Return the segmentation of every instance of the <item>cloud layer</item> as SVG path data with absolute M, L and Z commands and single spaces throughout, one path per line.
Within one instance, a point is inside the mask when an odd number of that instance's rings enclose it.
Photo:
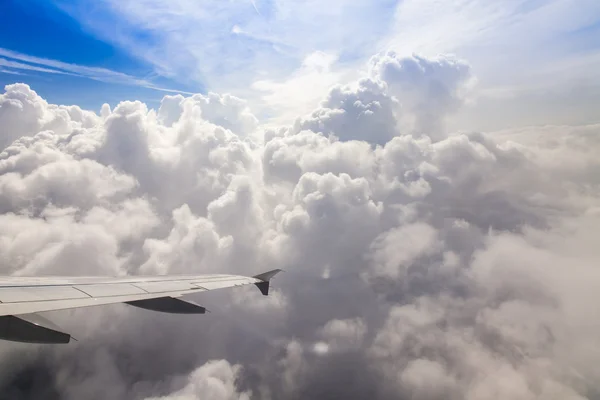
M 100 115 L 74 107 L 50 105 L 25 84 L 8 85 L 0 98 L 0 265 L 4 275 L 69 274 L 136 274 L 225 272 L 251 274 L 277 267 L 288 271 L 275 281 L 275 291 L 265 299 L 255 289 L 209 293 L 196 299 L 213 312 L 199 318 L 164 315 L 118 306 L 51 313 L 52 317 L 80 340 L 76 345 L 53 347 L 0 344 L 0 391 L 15 398 L 214 399 L 286 398 L 463 399 L 595 399 L 600 394 L 598 300 L 600 252 L 595 239 L 600 225 L 598 140 L 599 126 L 533 128 L 492 133 L 448 133 L 444 127 L 445 118 L 460 109 L 474 77 L 468 63 L 450 58 L 400 57 L 390 52 L 373 56 L 366 75 L 352 85 L 334 88 L 311 115 L 300 115 L 292 126 L 265 129 L 242 100 L 229 95 L 166 96 L 157 111 L 138 101 L 103 107 Z

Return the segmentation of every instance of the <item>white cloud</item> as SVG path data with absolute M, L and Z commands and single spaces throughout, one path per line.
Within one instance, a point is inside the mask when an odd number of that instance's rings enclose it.
M 192 400 L 200 398 L 208 398 L 218 400 L 249 400 L 251 393 L 245 392 L 239 392 L 236 387 L 235 381 L 239 373 L 240 365 L 230 365 L 226 360 L 221 360 L 217 361 L 210 361 L 197 369 L 188 376 L 188 383 L 184 388 L 166 396 L 151 398 L 157 400 Z
M 386 22 L 393 18 L 390 10 L 396 2 L 386 0 L 374 7 L 372 1 L 360 0 L 351 4 L 337 0 L 324 7 L 317 1 L 312 0 L 301 3 L 285 1 L 245 1 L 205 3 L 199 6 L 195 1 L 183 0 L 166 3 L 154 0 L 116 2 L 107 0 L 97 5 L 105 12 L 106 19 L 94 18 L 89 10 L 66 4 L 60 4 L 63 10 L 76 17 L 86 29 L 105 40 L 118 45 L 135 55 L 155 65 L 159 73 L 187 80 L 203 81 L 211 90 L 241 89 L 261 75 L 281 78 L 299 66 L 304 58 L 318 50 L 325 53 L 344 52 L 354 56 L 356 52 L 372 51 L 371 44 L 386 28 Z M 133 37 L 141 30 L 151 35 L 152 40 L 142 43 Z M 114 25 L 120 28 L 115 35 Z M 314 29 L 318 25 L 322 29 Z
M 0 385 L 14 388 L 13 375 L 44 374 L 53 378 L 53 389 L 66 398 L 102 398 L 108 381 L 112 398 L 191 398 L 207 391 L 226 399 L 255 395 L 265 398 L 317 398 L 321 396 L 389 398 L 584 398 L 599 389 L 597 340 L 596 289 L 600 281 L 597 244 L 599 199 L 598 126 L 530 128 L 492 133 L 448 133 L 442 117 L 421 133 L 401 127 L 402 120 L 417 118 L 423 106 L 434 116 L 451 116 L 455 104 L 462 104 L 461 87 L 471 75 L 467 67 L 445 59 L 403 58 L 381 53 L 375 75 L 331 90 L 315 113 L 281 129 L 266 128 L 241 99 L 224 95 L 168 96 L 157 111 L 138 101 L 103 108 L 100 116 L 77 108 L 50 105 L 25 84 L 9 85 L 0 99 L 0 269 L 6 274 L 129 274 L 229 272 L 251 275 L 273 268 L 284 268 L 271 297 L 264 299 L 256 289 L 228 294 L 206 293 L 196 299 L 213 312 L 193 319 L 119 307 L 75 312 L 61 321 L 80 334 L 78 347 L 3 350 L 0 361 L 19 370 L 1 375 Z M 379 118 L 356 120 L 360 110 L 373 112 Z M 428 90 L 433 81 L 444 82 L 445 91 Z M 413 98 L 397 87 L 399 83 L 417 91 Z M 34 387 L 28 389 L 31 397 L 43 397 Z M 416 67 L 419 73 L 405 73 L 404 68 Z
M 328 343 L 327 347 L 336 351 L 346 351 L 354 349 L 359 349 L 362 345 L 366 334 L 367 328 L 364 322 L 359 318 L 354 319 L 338 320 L 331 320 L 321 329 L 320 334 Z
M 425 359 L 419 359 L 411 361 L 401 373 L 399 377 L 401 384 L 407 387 L 407 392 L 411 393 L 411 397 L 415 399 L 423 399 L 442 398 L 452 392 L 456 384 L 453 378 L 448 376 L 447 372 L 443 364 L 433 361 Z M 431 382 L 435 382 L 434 386 Z
M 463 299 L 444 296 L 423 297 L 412 304 L 393 308 L 383 329 L 379 332 L 372 349 L 372 356 L 387 361 L 382 366 L 391 377 L 401 375 L 401 381 L 416 398 L 444 398 L 455 396 L 462 398 L 494 398 L 507 396 L 526 399 L 539 397 L 585 399 L 581 388 L 597 378 L 597 373 L 586 365 L 598 355 L 591 348 L 595 329 L 587 321 L 596 314 L 587 300 L 598 277 L 597 268 L 589 262 L 589 257 L 595 258 L 598 252 L 589 247 L 589 228 L 597 225 L 596 216 L 587 216 L 588 222 L 571 221 L 568 227 L 557 227 L 551 231 L 529 230 L 523 235 L 507 233 L 488 237 L 484 248 L 476 252 L 470 266 L 464 270 L 471 280 L 473 295 Z M 433 375 L 438 379 L 428 379 L 429 385 L 421 384 L 426 377 Z
M 460 108 L 464 101 L 468 89 L 473 83 L 470 67 L 466 62 L 448 57 L 440 57 L 432 60 L 417 56 L 401 58 L 394 52 L 374 56 L 370 62 L 371 74 L 386 83 L 390 94 L 396 97 L 407 111 L 414 115 L 414 130 L 419 133 L 423 133 L 435 139 L 444 134 L 444 120 L 447 115 L 454 113 Z
M 5 91 L 0 98 L 0 118 L 2 118 L 3 124 L 0 133 L 0 149 L 3 150 L 16 139 L 25 136 L 31 136 L 38 133 L 42 130 L 49 129 L 59 129 L 64 128 L 68 118 L 71 119 L 67 109 L 49 105 L 45 100 L 40 97 L 26 85 L 22 84 L 6 85 Z
M 297 116 L 309 113 L 319 102 L 333 85 L 348 80 L 347 73 L 335 71 L 332 68 L 337 58 L 333 55 L 318 51 L 308 54 L 303 60 L 300 66 L 295 70 L 284 80 L 277 80 L 267 77 L 260 77 L 252 83 L 251 87 L 255 92 L 256 100 L 253 108 L 260 112 L 272 115 L 271 124 L 282 124 L 292 122 Z M 244 93 L 250 95 L 253 93 Z
M 1 262 L 4 273 L 32 276 L 39 275 L 120 275 L 124 273 L 121 268 L 125 260 L 119 256 L 119 243 L 110 230 L 103 229 L 99 226 L 76 222 L 72 210 L 64 210 L 56 215 L 52 215 L 52 209 L 47 209 L 41 218 L 32 218 L 25 215 L 1 214 L 2 226 L 0 236 L 2 244 L 2 257 Z M 122 222 L 127 224 L 127 219 Z
M 10 60 L 5 58 L 0 58 L 0 65 L 10 69 L 3 69 L 3 72 L 7 71 L 9 73 L 20 74 L 20 71 L 25 70 L 41 72 L 56 74 L 70 74 L 64 71 L 53 69 L 32 65 Z
M 63 62 L 62 61 L 38 57 L 25 54 L 4 48 L 0 48 L 0 67 L 4 67 L 9 68 L 9 73 L 15 73 L 19 74 L 22 71 L 32 71 L 45 73 L 69 75 L 86 78 L 109 83 L 114 83 L 139 86 L 165 92 L 171 92 L 188 94 L 192 93 L 157 86 L 149 81 L 126 74 L 121 72 L 99 67 L 93 67 Z
M 442 53 L 454 53 L 467 59 L 478 72 L 479 84 L 477 103 L 455 117 L 454 129 L 494 130 L 531 124 L 585 124 L 596 120 L 594 110 L 598 103 L 598 48 L 592 44 L 596 35 L 593 27 L 597 24 L 600 10 L 597 2 L 585 0 L 575 4 L 569 0 L 557 0 L 541 2 L 514 0 L 497 3 L 479 0 L 442 1 L 438 0 L 410 0 L 397 3 L 394 26 L 389 35 L 381 39 L 380 48 L 394 50 L 403 57 L 415 52 L 431 56 Z M 496 98 L 500 93 L 503 99 Z
M 373 243 L 373 267 L 375 274 L 396 279 L 401 278 L 406 274 L 406 270 L 420 257 L 428 255 L 436 252 L 439 245 L 436 240 L 436 230 L 429 225 L 421 222 L 405 225 L 391 230 L 380 235 Z

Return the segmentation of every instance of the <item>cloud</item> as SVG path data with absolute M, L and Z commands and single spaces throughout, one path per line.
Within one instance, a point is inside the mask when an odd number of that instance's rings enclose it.
M 418 221 L 417 223 L 404 225 L 386 232 L 374 240 L 372 247 L 373 248 L 374 268 L 378 274 L 396 279 L 401 278 L 404 274 L 403 270 L 411 265 L 420 257 L 436 251 L 436 238 L 437 234 L 436 230 L 429 225 Z
M 68 74 L 70 73 L 59 70 L 41 67 L 10 60 L 5 58 L 0 58 L 0 65 L 10 69 L 3 69 L 3 72 L 9 73 L 20 74 L 20 70 L 25 70 L 49 73 L 58 74 Z
M 426 132 L 429 137 L 436 138 L 436 134 L 443 133 L 444 129 L 443 119 L 449 114 L 457 111 L 463 103 L 466 90 L 472 83 L 470 66 L 466 62 L 447 57 L 442 57 L 432 60 L 417 56 L 406 58 L 398 57 L 394 51 L 372 57 L 370 63 L 371 73 L 387 84 L 390 94 L 399 99 L 403 107 L 415 116 L 414 128 L 418 133 Z
M 443 56 L 433 59 L 382 53 L 375 56 L 369 70 L 350 85 L 332 88 L 312 115 L 298 115 L 296 123 L 281 127 L 265 126 L 240 99 L 227 95 L 166 96 L 157 111 L 137 100 L 103 108 L 100 115 L 77 108 L 51 105 L 24 84 L 8 85 L 0 98 L 0 269 L 11 275 L 62 274 L 82 275 L 231 272 L 251 275 L 276 267 L 287 271 L 276 278 L 272 297 L 265 298 L 256 290 L 209 292 L 193 298 L 212 312 L 197 318 L 158 314 L 121 305 L 51 313 L 50 317 L 80 340 L 72 346 L 55 347 L 0 344 L 0 391 L 29 399 L 52 395 L 58 398 L 193 398 L 209 394 L 216 398 L 352 398 L 397 399 L 594 398 L 599 390 L 597 339 L 597 288 L 599 195 L 598 125 L 533 127 L 490 133 L 455 133 L 445 128 L 446 121 L 464 101 L 463 90 L 473 74 L 467 63 Z M 405 123 L 419 121 L 424 110 L 432 118 L 426 130 Z
M 59 74 L 86 78 L 103 82 L 139 86 L 164 92 L 170 92 L 188 94 L 192 93 L 157 86 L 149 81 L 120 72 L 104 68 L 84 66 L 25 54 L 4 48 L 0 48 L 0 67 L 4 67 L 8 68 L 8 73 L 14 73 L 18 74 L 24 71 L 33 71 L 42 73 Z
M 116 2 L 109 0 L 98 4 L 98 11 L 104 18 L 95 18 L 84 4 L 58 2 L 58 7 L 78 20 L 84 29 L 103 40 L 125 49 L 131 54 L 155 66 L 157 73 L 183 81 L 202 82 L 212 90 L 243 89 L 248 83 L 266 78 L 282 78 L 298 67 L 307 56 L 318 51 L 325 53 L 340 52 L 355 56 L 371 50 L 371 45 L 385 30 L 393 15 L 390 10 L 396 2 L 386 0 L 374 7 L 372 1 L 358 0 L 349 7 L 345 1 L 334 0 L 324 9 L 319 2 L 312 0 L 299 4 L 292 2 L 242 1 L 231 3 L 211 3 L 198 7 L 194 1 L 184 0 L 166 4 L 156 0 Z M 135 38 L 141 32 L 149 39 L 142 42 Z M 319 32 L 314 29 L 315 23 L 322 27 Z M 197 41 L 198 36 L 205 38 L 201 43 Z M 119 27 L 117 35 L 113 29 Z
M 479 0 L 462 0 L 450 2 L 435 0 L 408 0 L 397 3 L 391 30 L 379 41 L 380 49 L 391 49 L 403 57 L 415 53 L 431 56 L 449 53 L 458 54 L 467 59 L 477 70 L 478 79 L 477 102 L 453 117 L 453 129 L 495 130 L 530 125 L 559 124 L 586 124 L 597 119 L 592 110 L 598 103 L 598 88 L 593 82 L 598 81 L 598 47 L 589 45 L 597 33 L 591 27 L 598 23 L 599 7 L 595 1 L 582 1 L 576 9 L 567 1 L 556 0 L 545 2 L 510 1 L 497 4 Z M 544 50 L 545 44 L 551 42 L 555 44 Z
M 212 399 L 221 400 L 250 400 L 250 393 L 246 392 L 239 393 L 235 385 L 235 381 L 239 372 L 240 365 L 231 365 L 225 360 L 218 361 L 210 361 L 197 369 L 188 376 L 188 383 L 184 388 L 173 393 L 167 396 L 152 399 L 156 400 L 160 399 L 165 400 L 190 400 L 207 397 Z
M 364 322 L 359 318 L 353 318 L 355 319 L 337 320 L 331 320 L 322 328 L 320 334 L 326 341 L 328 350 L 341 351 L 345 351 L 352 349 L 360 348 L 363 343 L 367 328 Z
M 458 110 L 465 101 L 465 96 L 473 82 L 469 64 L 449 57 L 441 57 L 432 60 L 417 56 L 402 58 L 391 52 L 373 56 L 369 63 L 369 77 L 360 79 L 357 84 L 333 87 L 324 101 L 310 116 L 296 120 L 294 131 L 306 129 L 337 137 L 341 140 L 362 140 L 382 145 L 401 133 L 411 133 L 417 136 L 425 134 L 434 141 L 446 137 L 444 121 L 446 116 Z
M 82 124 L 89 127 L 97 117 L 92 112 L 84 111 L 75 106 L 69 107 L 50 105 L 26 85 L 22 84 L 14 84 L 5 86 L 5 91 L 0 98 L 0 117 L 3 123 L 0 133 L 0 149 L 4 149 L 15 140 L 23 136 L 32 136 L 46 129 L 53 129 L 63 133 L 67 129 L 72 128 L 74 124 Z
M 251 88 L 254 92 L 246 93 L 255 98 L 253 108 L 262 113 L 269 113 L 271 124 L 289 124 L 300 115 L 310 113 L 332 86 L 348 80 L 349 73 L 345 71 L 340 71 L 334 68 L 337 57 L 334 53 L 329 54 L 321 51 L 316 51 L 306 55 L 299 66 L 285 79 L 275 79 L 270 74 L 264 77 L 260 76 L 252 83 Z
M 505 233 L 488 237 L 484 248 L 476 252 L 467 272 L 473 292 L 469 297 L 457 298 L 442 295 L 418 297 L 412 304 L 393 307 L 385 324 L 373 343 L 372 356 L 378 360 L 387 360 L 382 366 L 386 375 L 401 377 L 398 386 L 414 397 L 435 398 L 492 398 L 505 397 L 529 399 L 534 397 L 589 398 L 589 383 L 597 374 L 583 365 L 589 362 L 589 357 L 582 354 L 589 345 L 588 329 L 580 318 L 584 315 L 589 317 L 594 314 L 582 300 L 588 286 L 584 281 L 597 274 L 595 268 L 586 261 L 587 256 L 577 257 L 577 261 L 565 259 L 564 249 L 576 247 L 583 255 L 589 224 L 583 223 L 570 232 L 573 236 L 567 239 L 561 228 L 548 232 L 532 230 L 520 235 Z M 548 246 L 558 239 L 565 245 Z M 575 270 L 565 271 L 567 265 L 573 266 Z M 548 243 L 541 246 L 539 240 Z

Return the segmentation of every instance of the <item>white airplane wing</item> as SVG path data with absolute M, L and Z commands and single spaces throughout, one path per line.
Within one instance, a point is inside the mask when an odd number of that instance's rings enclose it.
M 182 295 L 238 286 L 253 284 L 257 286 L 263 295 L 268 295 L 270 279 L 281 270 L 277 269 L 251 277 L 236 275 L 160 276 L 96 277 L 0 277 L 0 339 L 32 343 L 68 343 L 71 339 L 70 335 L 61 331 L 49 321 L 34 313 L 116 303 L 124 303 L 141 308 L 168 313 L 199 314 L 205 313 L 206 309 L 192 302 L 180 299 Z

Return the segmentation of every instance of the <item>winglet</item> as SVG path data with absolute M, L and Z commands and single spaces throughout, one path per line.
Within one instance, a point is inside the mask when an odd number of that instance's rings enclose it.
M 263 282 L 254 283 L 265 297 L 269 293 L 270 281 L 276 274 L 282 271 L 281 269 L 275 269 L 270 271 L 269 271 L 253 276 L 253 278 L 261 280 Z

